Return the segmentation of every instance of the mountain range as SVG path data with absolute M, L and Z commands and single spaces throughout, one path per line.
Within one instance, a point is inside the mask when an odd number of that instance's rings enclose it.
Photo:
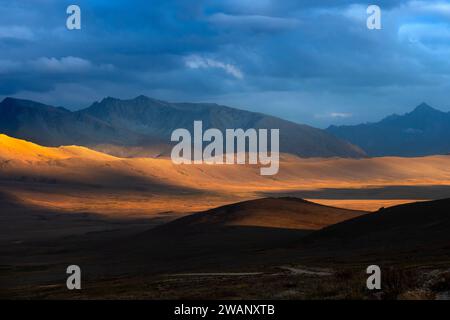
M 355 125 L 333 126 L 323 130 L 260 113 L 246 111 L 211 103 L 175 103 L 154 99 L 142 95 L 132 99 L 124 100 L 108 97 L 82 110 L 72 111 L 62 107 L 56 107 L 32 101 L 6 97 L 0 104 L 0 132 L 15 137 L 47 146 L 74 145 L 85 146 L 120 157 L 169 155 L 171 147 L 170 136 L 173 130 L 183 127 L 193 132 L 193 121 L 202 119 L 204 129 L 217 128 L 222 131 L 228 128 L 280 129 L 280 151 L 303 157 L 335 157 L 358 158 L 369 156 L 401 156 L 410 157 L 450 153 L 450 112 L 442 112 L 423 103 L 410 112 L 403 115 L 391 115 L 378 122 Z
M 217 128 L 222 131 L 228 128 L 255 128 L 280 129 L 280 151 L 304 157 L 364 157 L 365 153 L 361 149 L 322 130 L 284 120 L 263 114 L 240 110 L 215 104 L 203 103 L 171 103 L 142 96 L 127 100 L 122 100 L 109 97 L 94 103 L 88 108 L 73 112 L 61 107 L 55 107 L 27 100 L 7 98 L 0 103 L 0 132 L 15 137 L 47 146 L 72 145 L 86 146 L 107 151 L 104 145 L 116 147 L 148 147 L 161 146 L 160 153 L 166 153 L 170 146 L 170 136 L 172 131 L 178 128 L 185 128 L 192 131 L 194 120 L 202 120 L 204 128 Z
M 433 108 L 423 102 L 411 112 L 401 115 L 391 115 L 376 123 L 369 123 L 350 126 L 331 126 L 326 130 L 330 133 L 338 137 L 346 140 L 360 147 L 370 156 L 403 156 L 407 157 L 431 155 L 432 154 L 450 154 L 450 112 L 443 112 Z

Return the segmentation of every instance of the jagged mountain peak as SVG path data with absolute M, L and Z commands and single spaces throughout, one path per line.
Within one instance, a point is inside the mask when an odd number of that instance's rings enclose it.
M 439 110 L 432 107 L 426 103 L 422 103 L 410 112 L 402 115 L 393 114 L 378 122 L 349 126 L 333 126 L 328 128 L 327 131 L 339 137 L 359 146 L 371 156 L 423 156 L 437 154 L 448 154 L 450 151 L 450 140 L 446 138 L 450 135 L 450 114 Z
M 33 107 L 48 107 L 48 105 L 30 100 L 25 99 L 21 99 L 13 97 L 7 97 L 3 99 L 3 100 L 0 104 L 2 106 L 14 106 Z
M 427 112 L 425 113 L 432 112 L 441 112 L 441 111 L 436 109 L 432 107 L 428 104 L 424 102 L 423 102 L 414 109 L 411 113 L 422 113 Z
M 49 105 L 31 100 L 12 97 L 5 97 L 0 104 L 0 108 L 21 108 L 30 109 L 39 112 L 51 112 L 53 111 L 66 113 L 70 113 L 70 111 L 63 107 L 58 107 Z

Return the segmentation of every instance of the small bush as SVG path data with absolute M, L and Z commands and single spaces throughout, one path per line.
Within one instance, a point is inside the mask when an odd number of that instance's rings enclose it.
M 433 281 L 429 287 L 434 292 L 441 292 L 450 291 L 450 272 L 446 272 L 439 274 Z
M 419 275 L 414 271 L 406 269 L 392 268 L 387 268 L 382 273 L 382 290 L 384 299 L 397 299 L 402 293 L 416 289 L 419 285 Z

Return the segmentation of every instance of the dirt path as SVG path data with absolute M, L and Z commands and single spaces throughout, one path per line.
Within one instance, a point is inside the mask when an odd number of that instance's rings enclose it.
M 302 274 L 311 275 L 324 276 L 328 276 L 332 275 L 332 272 L 328 271 L 320 270 L 313 270 L 303 269 L 296 267 L 282 266 L 278 268 L 280 268 L 284 270 L 288 270 L 289 271 L 293 274 L 298 275 Z

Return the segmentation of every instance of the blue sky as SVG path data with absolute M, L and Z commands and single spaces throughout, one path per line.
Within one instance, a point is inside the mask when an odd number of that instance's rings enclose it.
M 405 113 L 424 101 L 442 110 L 450 110 L 450 1 L 420 1 L 386 0 L 369 2 L 382 8 L 382 30 L 367 30 L 366 23 L 368 2 L 355 1 L 285 0 L 197 0 L 112 1 L 108 0 L 72 1 L 50 0 L 0 1 L 0 98 L 11 96 L 31 99 L 72 109 L 84 107 L 106 96 L 129 98 L 142 94 L 170 101 L 214 102 L 244 109 L 272 114 L 287 119 L 320 127 L 336 124 L 349 124 L 377 120 L 391 113 Z M 82 14 L 82 30 L 66 30 L 66 9 L 69 4 L 79 4 Z

